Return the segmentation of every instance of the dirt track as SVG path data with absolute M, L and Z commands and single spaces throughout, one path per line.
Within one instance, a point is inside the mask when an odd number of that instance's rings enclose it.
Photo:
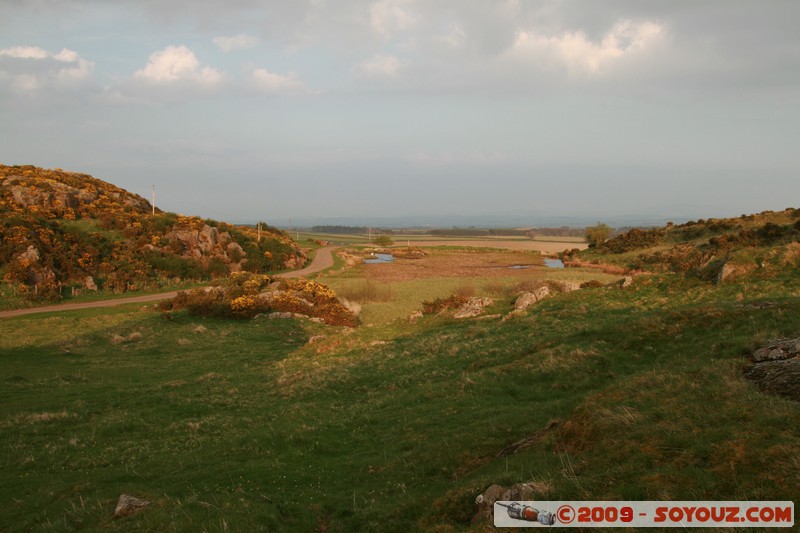
M 135 303 L 145 303 L 169 299 L 177 296 L 177 291 L 100 301 L 66 304 L 60 304 L 33 308 L 4 311 L 0 311 L 0 318 L 11 317 L 39 313 L 59 311 L 67 311 L 81 309 L 109 307 Z M 333 265 L 332 251 L 337 247 L 330 246 L 319 249 L 310 265 L 300 270 L 281 273 L 275 276 L 280 277 L 295 278 L 301 277 L 327 269 Z

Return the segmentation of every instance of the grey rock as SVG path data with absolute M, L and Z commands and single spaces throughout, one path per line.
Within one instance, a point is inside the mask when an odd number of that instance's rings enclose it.
M 778 361 L 768 361 L 754 365 L 745 372 L 745 376 L 754 382 L 764 393 L 774 394 L 788 398 L 792 400 L 800 402 L 800 359 L 794 358 L 793 359 Z
M 485 307 L 492 305 L 494 302 L 491 298 L 472 297 L 462 306 L 458 309 L 454 315 L 454 317 L 458 319 L 475 317 L 483 313 Z
M 118 518 L 130 515 L 139 511 L 150 505 L 151 501 L 143 500 L 127 494 L 122 494 L 119 498 L 114 514 L 114 518 Z
M 522 292 L 517 298 L 515 302 L 514 306 L 516 310 L 524 310 L 534 304 L 538 301 L 536 295 L 531 292 Z

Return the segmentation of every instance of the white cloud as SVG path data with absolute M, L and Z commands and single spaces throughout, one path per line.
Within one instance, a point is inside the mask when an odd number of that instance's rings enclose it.
M 253 48 L 258 45 L 259 41 L 258 37 L 246 34 L 239 34 L 234 36 L 228 37 L 222 36 L 213 38 L 213 41 L 222 51 L 227 52 L 243 49 Z
M 0 50 L 0 57 L 8 57 L 20 59 L 44 59 L 51 56 L 49 53 L 42 49 L 37 47 L 22 46 L 18 46 Z
M 395 56 L 388 54 L 377 54 L 357 65 L 355 71 L 363 75 L 370 77 L 396 77 L 402 66 L 401 60 Z
M 307 94 L 311 93 L 308 87 L 297 78 L 296 74 L 291 72 L 285 75 L 270 72 L 266 69 L 254 69 L 251 78 L 251 85 L 257 90 L 269 94 L 285 94 L 289 93 L 300 94 Z
M 38 47 L 22 46 L 0 49 L 0 79 L 7 80 L 12 88 L 19 92 L 31 92 L 48 87 L 61 89 L 82 86 L 91 79 L 95 64 L 83 58 L 75 51 L 65 48 L 55 54 Z
M 621 20 L 615 24 L 600 42 L 594 42 L 582 31 L 567 32 L 554 36 L 549 36 L 533 32 L 519 31 L 511 52 L 523 58 L 538 60 L 554 60 L 563 64 L 572 69 L 592 74 L 600 71 L 606 66 L 629 55 L 646 49 L 665 36 L 665 28 L 660 24 L 649 21 L 636 23 L 629 20 Z
M 373 31 L 385 38 L 390 38 L 393 34 L 410 29 L 415 25 L 416 19 L 412 12 L 402 5 L 407 3 L 403 0 L 380 0 L 371 4 L 369 10 L 369 15 L 370 25 Z
M 163 50 L 153 53 L 149 58 L 148 64 L 142 69 L 135 72 L 134 78 L 153 84 L 162 85 L 167 85 L 180 82 L 185 82 L 209 88 L 219 85 L 225 78 L 224 74 L 210 67 L 201 67 L 198 59 L 188 47 L 182 46 L 168 46 Z

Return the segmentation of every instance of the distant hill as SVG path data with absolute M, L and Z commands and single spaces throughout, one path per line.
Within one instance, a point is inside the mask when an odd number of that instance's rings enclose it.
M 154 210 L 146 199 L 86 174 L 38 168 L 33 166 L 0 166 L 0 275 L 4 281 L 33 299 L 57 300 L 66 288 L 85 290 L 105 289 L 120 292 L 139 289 L 145 284 L 181 280 L 197 280 L 226 275 L 230 272 L 242 270 L 261 272 L 301 267 L 307 259 L 305 253 L 287 236 L 275 228 L 268 227 L 259 234 L 252 228 Z
M 702 219 L 678 225 L 670 224 L 654 229 L 632 229 L 587 250 L 581 252 L 574 250 L 564 254 L 564 260 L 611 263 L 628 269 L 659 272 L 672 272 L 709 281 L 721 282 L 744 276 L 772 276 L 795 273 L 800 266 L 800 209 L 788 208 L 780 212 L 767 211 L 757 214 L 721 219 Z

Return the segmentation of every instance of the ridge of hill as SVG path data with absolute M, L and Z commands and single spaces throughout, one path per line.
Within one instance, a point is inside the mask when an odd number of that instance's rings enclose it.
M 800 209 L 788 208 L 782 211 L 765 211 L 757 214 L 743 215 L 737 218 L 697 220 L 678 225 L 669 223 L 662 227 L 647 229 L 635 228 L 583 251 L 573 250 L 563 253 L 562 258 L 567 261 L 613 264 L 631 271 L 670 272 L 706 281 L 721 282 L 744 277 L 771 277 L 795 273 L 800 263 Z
M 258 234 L 253 228 L 155 210 L 147 199 L 86 174 L 29 166 L 0 166 L 0 277 L 14 288 L 15 293 L 31 300 L 48 301 L 59 300 L 64 289 L 92 290 L 105 289 L 117 292 L 137 290 L 148 283 L 160 284 L 177 281 L 209 279 L 244 270 L 258 273 L 300 267 L 307 259 L 305 252 L 280 230 L 270 227 Z

